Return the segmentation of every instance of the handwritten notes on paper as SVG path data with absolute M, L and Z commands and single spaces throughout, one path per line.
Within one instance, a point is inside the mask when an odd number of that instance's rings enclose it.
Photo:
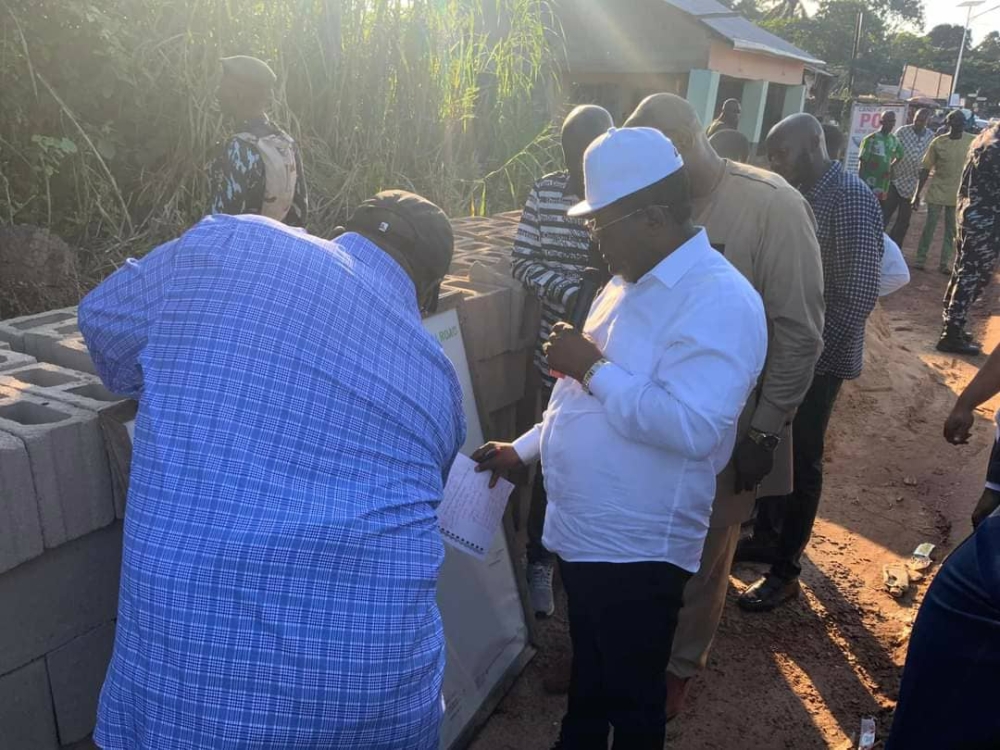
M 501 524 L 504 511 L 514 485 L 501 478 L 493 489 L 489 488 L 490 473 L 475 473 L 476 463 L 460 453 L 452 466 L 446 485 L 443 499 L 437 511 L 440 530 L 445 541 L 456 548 L 481 560 L 485 559 L 494 538 Z

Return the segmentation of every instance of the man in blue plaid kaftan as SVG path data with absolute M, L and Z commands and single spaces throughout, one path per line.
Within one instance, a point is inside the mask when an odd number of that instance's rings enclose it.
M 270 748 L 437 749 L 444 658 L 442 625 L 434 596 L 443 549 L 434 514 L 447 472 L 464 438 L 460 385 L 441 347 L 422 327 L 418 298 L 446 272 L 453 244 L 447 227 L 447 260 L 439 247 L 432 274 L 420 254 L 420 222 L 410 221 L 405 251 L 394 254 L 353 231 L 327 242 L 257 216 L 214 216 L 116 272 L 80 304 L 80 325 L 102 378 L 111 390 L 140 399 L 128 500 L 116 643 L 101 699 L 95 741 L 104 750 Z

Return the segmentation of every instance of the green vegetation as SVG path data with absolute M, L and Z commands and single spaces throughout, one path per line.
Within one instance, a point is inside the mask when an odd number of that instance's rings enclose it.
M 550 11 L 542 0 L 48 0 L 0 0 L 0 222 L 40 224 L 87 250 L 83 271 L 97 279 L 128 254 L 140 253 L 198 220 L 207 204 L 206 165 L 225 130 L 214 102 L 220 56 L 250 53 L 270 62 L 280 77 L 272 116 L 302 144 L 312 203 L 310 230 L 324 235 L 359 202 L 380 188 L 400 187 L 423 193 L 454 215 L 493 212 L 516 207 L 534 177 L 549 166 L 557 145 L 544 107 L 556 84 Z
M 962 25 L 937 25 L 925 34 L 913 33 L 923 24 L 923 3 L 919 0 L 820 0 L 814 14 L 806 15 L 800 0 L 730 0 L 729 4 L 768 30 L 815 54 L 828 63 L 828 70 L 839 77 L 834 93 L 847 99 L 848 73 L 859 11 L 864 14 L 858 59 L 855 64 L 855 94 L 872 94 L 877 83 L 895 83 L 899 81 L 904 65 L 909 64 L 950 74 L 954 71 L 963 29 Z M 995 107 L 1000 100 L 1000 32 L 992 31 L 980 40 L 967 37 L 958 90 L 962 95 L 977 92 Z M 964 9 L 956 9 L 955 16 L 959 22 L 964 21 Z

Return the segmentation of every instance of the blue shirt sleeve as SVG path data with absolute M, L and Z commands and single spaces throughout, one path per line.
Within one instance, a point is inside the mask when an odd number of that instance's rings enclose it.
M 159 247 L 140 260 L 130 259 L 83 300 L 78 309 L 79 325 L 99 375 L 110 391 L 138 399 L 144 390 L 141 357 L 147 343 L 150 330 L 160 312 L 165 295 L 173 274 L 174 263 L 180 240 L 174 240 Z

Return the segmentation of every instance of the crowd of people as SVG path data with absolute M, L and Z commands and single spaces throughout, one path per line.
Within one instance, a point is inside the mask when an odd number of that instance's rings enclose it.
M 735 560 L 767 563 L 769 571 L 738 596 L 748 613 L 770 612 L 798 595 L 802 561 L 822 497 L 824 437 L 842 384 L 862 374 L 865 324 L 879 296 L 905 283 L 899 246 L 929 176 L 928 202 L 957 220 L 957 254 L 945 311 L 945 350 L 979 353 L 964 334 L 968 304 L 981 293 L 1000 251 L 1000 124 L 968 142 L 955 121 L 947 135 L 928 139 L 925 112 L 894 133 L 891 117 L 863 147 L 861 176 L 849 173 L 837 158 L 843 138 L 808 114 L 791 115 L 772 127 L 763 144 L 770 170 L 747 165 L 751 145 L 738 133 L 739 103 L 728 102 L 707 131 L 685 98 L 659 93 L 644 100 L 619 128 L 598 105 L 577 106 L 562 124 L 564 170 L 540 178 L 528 195 L 512 252 L 512 273 L 543 305 L 534 361 L 539 383 L 540 422 L 511 443 L 490 442 L 471 455 L 491 477 L 536 464 L 527 529 L 529 603 L 539 618 L 553 615 L 555 567 L 566 591 L 572 648 L 567 705 L 554 748 L 606 750 L 612 729 L 616 750 L 661 750 L 668 721 L 682 712 L 689 681 L 705 669 Z M 307 194 L 298 148 L 264 113 L 274 73 L 259 59 L 225 59 L 219 103 L 239 125 L 211 167 L 212 213 L 180 237 L 125 265 L 82 301 L 78 321 L 100 376 L 112 391 L 138 398 L 115 649 L 101 698 L 95 742 L 105 750 L 199 747 L 437 749 L 445 652 L 435 586 L 444 551 L 434 512 L 465 434 L 460 385 L 438 342 L 422 328 L 454 254 L 451 224 L 437 205 L 409 192 L 386 191 L 363 203 L 331 239 L 306 234 Z M 943 566 L 917 619 L 890 746 L 898 748 L 990 746 L 1000 743 L 1000 724 L 986 688 L 998 659 L 1000 555 L 1000 452 L 997 447 L 973 536 Z M 967 440 L 974 408 L 1000 390 L 1000 354 L 994 354 L 960 399 L 944 430 L 953 443 Z M 970 151 L 955 174 L 959 145 Z M 583 326 L 569 321 L 583 305 Z M 599 278 L 594 299 L 586 279 Z

